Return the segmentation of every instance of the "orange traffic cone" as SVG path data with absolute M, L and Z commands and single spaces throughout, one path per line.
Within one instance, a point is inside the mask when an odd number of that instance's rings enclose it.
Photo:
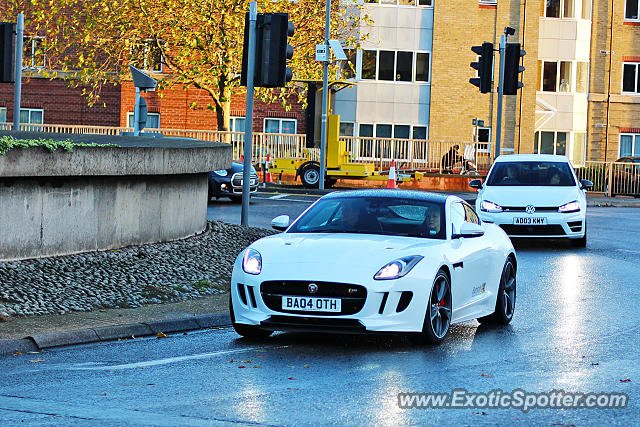
M 396 178 L 395 163 L 393 159 L 391 162 L 388 181 L 386 187 L 388 189 L 397 189 Z
M 265 166 L 264 183 L 273 183 L 273 181 L 271 173 L 269 172 L 270 156 L 271 155 L 267 155 Z

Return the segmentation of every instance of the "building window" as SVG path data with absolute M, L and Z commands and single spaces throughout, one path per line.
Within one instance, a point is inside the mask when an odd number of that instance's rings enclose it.
M 368 50 L 364 50 L 362 54 L 362 79 L 376 80 L 376 69 L 377 55 L 377 51 Z
M 359 127 L 359 136 L 362 137 L 373 137 L 374 124 L 360 124 Z
M 424 126 L 413 126 L 413 132 L 412 136 L 414 140 L 426 140 L 427 138 L 427 128 Z
M 566 155 L 567 137 L 569 132 L 539 131 L 535 135 L 534 154 L 545 154 Z
M 587 20 L 591 20 L 591 4 L 592 0 L 582 0 L 582 11 L 581 18 Z
M 575 11 L 574 0 L 545 0 L 545 11 L 544 16 L 548 18 L 575 18 Z
M 234 132 L 244 132 L 245 130 L 245 122 L 246 122 L 244 117 L 231 117 L 230 120 L 230 130 Z
M 362 56 L 361 79 L 366 80 L 392 81 L 403 82 L 429 82 L 430 74 L 430 52 L 395 51 L 381 50 L 380 51 L 370 50 L 363 50 Z
M 619 157 L 630 156 L 640 156 L 640 134 L 620 134 L 619 151 Z
M 341 122 L 340 124 L 339 135 L 342 136 L 354 136 L 355 126 L 355 124 L 351 122 Z
M 640 94 L 640 63 L 623 63 L 623 75 L 622 92 L 625 93 L 636 94 Z
M 161 40 L 147 39 L 138 43 L 131 48 L 131 64 L 135 67 L 153 72 L 161 73 L 163 70 L 163 60 L 161 46 L 165 43 Z
M 558 62 L 554 61 L 539 61 L 539 83 L 538 90 L 546 92 L 573 92 L 572 80 L 572 70 L 573 66 L 571 61 L 562 61 Z M 586 81 L 587 75 L 584 71 L 584 66 L 581 66 L 580 85 L 586 91 Z
M 355 78 L 356 74 L 356 53 L 357 53 L 356 49 L 344 49 L 345 54 L 347 58 L 346 62 L 345 60 L 339 62 L 340 70 L 340 78 L 346 79 Z
M 23 66 L 27 68 L 32 68 L 41 69 L 45 66 L 44 37 L 38 36 L 31 37 L 24 37 L 24 41 Z
M 625 15 L 625 20 L 639 20 L 639 18 L 640 0 L 626 0 Z
M 7 108 L 5 107 L 0 107 L 0 123 L 6 123 L 7 121 Z
M 20 108 L 20 115 L 19 119 L 20 123 L 25 124 L 43 124 L 44 122 L 43 115 L 44 117 L 44 109 L 38 109 Z
M 145 126 L 145 129 L 160 129 L 160 113 L 147 113 L 147 118 Z M 134 112 L 128 112 L 127 117 L 128 128 L 134 128 Z
M 264 132 L 267 133 L 293 134 L 295 134 L 297 130 L 297 119 L 284 119 L 264 118 Z
M 365 3 L 374 4 L 390 5 L 407 6 L 423 6 L 421 7 L 428 6 L 426 7 L 432 6 L 432 0 L 365 0 Z

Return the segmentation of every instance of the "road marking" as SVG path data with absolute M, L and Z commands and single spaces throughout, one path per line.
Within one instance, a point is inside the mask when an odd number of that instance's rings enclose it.
M 119 370 L 141 368 L 153 366 L 163 365 L 180 362 L 188 360 L 193 360 L 209 358 L 229 354 L 259 350 L 285 348 L 289 346 L 272 346 L 270 347 L 255 347 L 230 350 L 224 350 L 215 352 L 198 354 L 186 356 L 174 357 L 133 363 L 117 365 L 99 366 L 88 367 L 80 366 L 69 368 L 72 370 Z
M 279 194 L 275 195 L 267 198 L 270 199 L 281 199 L 288 196 L 288 194 Z
M 616 250 L 623 252 L 635 254 L 640 254 L 640 251 L 625 249 L 619 248 Z

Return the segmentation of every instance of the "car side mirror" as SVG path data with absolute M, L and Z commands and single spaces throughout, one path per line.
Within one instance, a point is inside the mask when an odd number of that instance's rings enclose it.
M 591 189 L 594 185 L 592 181 L 588 180 L 581 180 L 581 189 L 587 189 L 585 190 Z
M 478 179 L 473 179 L 475 180 L 471 180 L 468 184 L 471 188 L 480 189 L 483 187 L 482 182 L 482 180 Z
M 279 231 L 283 231 L 287 229 L 289 227 L 290 223 L 290 217 L 287 215 L 281 215 L 279 216 L 274 218 L 271 223 L 272 228 Z
M 453 234 L 452 238 L 457 239 L 463 237 L 468 238 L 479 237 L 484 235 L 484 230 L 482 226 L 474 223 L 464 222 L 460 228 L 459 233 Z

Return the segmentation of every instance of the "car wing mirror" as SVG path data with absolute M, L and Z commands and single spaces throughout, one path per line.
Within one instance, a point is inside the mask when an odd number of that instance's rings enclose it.
M 581 189 L 587 189 L 585 190 L 591 189 L 594 185 L 592 181 L 584 179 L 586 180 L 580 180 L 581 184 Z
M 475 180 L 471 180 L 468 184 L 471 188 L 480 189 L 483 187 L 482 182 L 482 180 L 478 179 L 473 179 Z
M 287 215 L 281 215 L 272 219 L 271 225 L 273 229 L 280 231 L 284 231 L 285 230 L 289 227 L 290 223 L 290 217 Z
M 464 237 L 467 238 L 479 237 L 484 235 L 484 230 L 482 226 L 474 223 L 464 222 L 461 226 L 459 231 L 457 234 L 453 234 L 451 238 L 455 239 Z

